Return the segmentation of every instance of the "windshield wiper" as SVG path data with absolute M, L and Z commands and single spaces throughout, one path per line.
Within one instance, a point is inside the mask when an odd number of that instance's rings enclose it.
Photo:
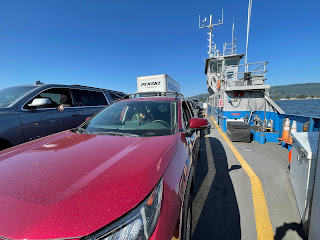
M 74 128 L 70 130 L 73 132 L 81 133 L 82 135 L 82 133 L 91 134 L 90 132 L 85 129 L 81 127 L 77 127 L 79 128 Z
M 139 137 L 139 135 L 135 134 L 128 133 L 116 132 L 112 132 L 108 131 L 110 132 L 93 132 L 92 134 L 102 135 L 106 135 L 119 136 L 128 136 L 135 137 Z

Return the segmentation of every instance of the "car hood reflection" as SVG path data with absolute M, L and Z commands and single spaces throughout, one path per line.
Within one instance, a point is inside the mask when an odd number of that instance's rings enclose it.
M 0 155 L 0 210 L 1 214 L 0 223 L 0 236 L 12 239 L 39 239 L 43 237 L 58 238 L 84 236 L 104 226 L 129 211 L 146 197 L 160 179 L 171 160 L 177 149 L 177 135 L 145 138 L 98 135 L 78 134 L 67 131 L 2 151 Z

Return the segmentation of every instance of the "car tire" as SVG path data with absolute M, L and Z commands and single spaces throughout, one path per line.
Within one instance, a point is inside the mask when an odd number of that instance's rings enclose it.
M 192 221 L 192 204 L 190 196 L 186 208 L 184 208 L 183 216 L 182 227 L 181 240 L 191 240 Z
M 184 202 L 182 217 L 181 234 L 181 240 L 191 240 L 192 222 L 192 210 L 191 191 L 191 187 L 192 183 L 191 182 L 187 188 L 187 190 Z

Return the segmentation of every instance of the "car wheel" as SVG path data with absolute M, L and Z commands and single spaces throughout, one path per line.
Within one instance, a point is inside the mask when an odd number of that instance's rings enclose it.
M 192 221 L 192 204 L 190 194 L 190 190 L 187 195 L 186 194 L 187 199 L 185 199 L 185 203 L 183 208 L 182 221 L 182 227 L 181 236 L 181 240 L 191 240 Z
M 186 235 L 185 239 L 188 240 L 192 239 L 191 238 L 191 226 L 192 218 L 191 214 L 192 214 L 191 212 L 191 208 L 190 204 L 191 205 L 190 203 L 188 210 L 187 215 L 186 230 Z

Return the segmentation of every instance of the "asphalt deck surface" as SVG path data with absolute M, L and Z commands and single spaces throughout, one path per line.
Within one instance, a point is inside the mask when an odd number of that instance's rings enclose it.
M 192 240 L 221 239 L 242 239 L 246 240 L 257 239 L 257 233 L 250 178 L 240 164 L 238 160 L 216 127 L 211 118 L 207 118 L 211 124 L 211 133 L 201 139 L 200 152 L 196 172 L 196 177 L 195 188 L 193 193 L 192 214 Z M 289 178 L 288 161 L 288 153 L 287 149 L 283 149 L 279 144 L 273 143 L 260 144 L 252 140 L 252 143 L 231 142 L 261 181 L 268 209 L 274 235 L 272 239 L 306 239 L 301 223 L 299 214 Z

